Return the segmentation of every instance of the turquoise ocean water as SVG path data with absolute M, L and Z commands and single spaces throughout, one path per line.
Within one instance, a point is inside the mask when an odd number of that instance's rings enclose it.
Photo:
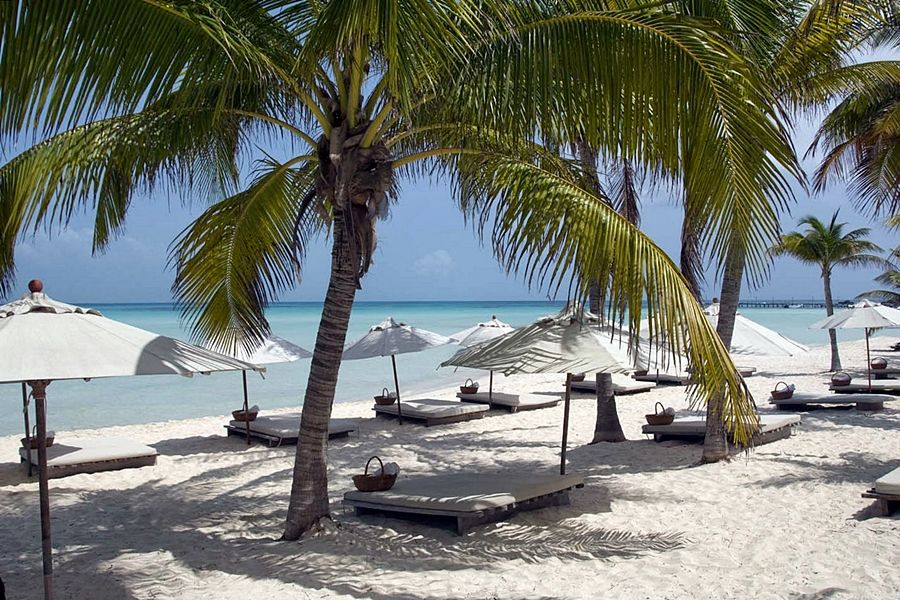
M 57 431 L 115 425 L 124 425 L 223 414 L 240 407 L 242 401 L 241 376 L 238 372 L 189 377 L 158 376 L 54 382 L 48 389 L 48 427 Z M 547 302 L 360 302 L 354 306 L 347 340 L 354 339 L 365 333 L 370 326 L 390 316 L 405 323 L 447 335 L 494 316 L 514 326 L 525 325 L 538 317 L 558 310 L 561 305 Z M 254 373 L 249 376 L 250 402 L 263 408 L 300 407 L 308 373 L 308 360 L 288 364 L 270 366 L 264 379 Z M 456 351 L 458 346 L 447 346 L 420 353 L 400 355 L 397 360 L 401 391 L 416 392 L 445 387 L 465 378 L 467 374 L 449 369 L 437 369 L 437 365 Z M 389 358 L 343 362 L 336 394 L 337 402 L 363 399 L 393 385 Z M 805 344 L 814 345 L 827 343 L 827 332 L 807 329 L 810 324 L 824 317 L 824 309 L 741 309 L 742 314 Z M 177 314 L 168 304 L 118 304 L 114 305 L 92 305 L 108 317 L 164 335 L 188 339 Z M 271 307 L 268 314 L 274 333 L 311 350 L 321 310 L 319 303 L 283 303 Z M 0 422 L 0 435 L 20 433 L 23 428 L 21 416 L 21 387 L 17 384 L 0 385 L 0 403 L 4 408 Z M 840 340 L 861 339 L 861 332 L 839 332 Z

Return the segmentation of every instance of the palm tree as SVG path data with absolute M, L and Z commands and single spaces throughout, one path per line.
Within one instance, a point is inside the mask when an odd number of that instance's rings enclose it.
M 900 265 L 900 246 L 893 249 L 885 262 L 885 270 L 875 280 L 889 289 L 877 289 L 858 294 L 857 299 L 870 298 L 894 305 L 900 306 Z M 900 227 L 900 215 L 895 215 L 886 220 L 886 225 L 890 228 L 896 228 Z
M 680 341 L 698 369 L 695 402 L 727 400 L 723 414 L 737 441 L 746 442 L 755 424 L 751 398 L 677 270 L 665 253 L 584 183 L 578 165 L 555 151 L 578 140 L 677 178 L 685 170 L 679 155 L 685 136 L 703 140 L 704 168 L 694 179 L 704 192 L 705 242 L 715 248 L 738 236 L 751 253 L 764 254 L 769 224 L 777 220 L 769 200 L 791 197 L 785 174 L 799 178 L 800 171 L 767 83 L 717 26 L 677 13 L 680 3 L 636 9 L 630 2 L 522 2 L 518 0 L 425 0 L 409 2 L 282 0 L 73 1 L 0 3 L 0 140 L 31 139 L 38 143 L 0 167 L 0 281 L 13 281 L 15 240 L 39 227 L 63 227 L 77 210 L 95 213 L 94 249 L 101 252 L 122 227 L 133 197 L 163 190 L 213 202 L 173 243 L 174 291 L 196 336 L 225 349 L 257 342 L 269 331 L 264 311 L 282 290 L 297 284 L 305 248 L 319 232 L 329 232 L 331 272 L 305 394 L 284 538 L 295 539 L 329 514 L 326 469 L 327 431 L 351 307 L 371 262 L 377 222 L 398 199 L 401 180 L 435 172 L 451 181 L 462 211 L 491 245 L 502 267 L 553 293 L 571 282 L 571 295 L 584 299 L 589 281 L 607 281 L 613 317 L 626 316 L 629 333 L 637 335 L 644 300 L 651 302 L 653 327 Z M 248 177 L 240 166 L 255 158 L 256 170 Z M 758 13 L 759 0 L 747 1 L 750 15 Z
M 772 248 L 773 255 L 788 255 L 804 263 L 819 267 L 823 282 L 826 313 L 829 317 L 834 314 L 831 280 L 833 271 L 836 267 L 845 267 L 854 268 L 885 265 L 885 260 L 876 254 L 882 251 L 878 245 L 866 239 L 870 232 L 870 228 L 861 228 L 845 231 L 847 223 L 837 223 L 839 212 L 837 210 L 827 224 L 812 216 L 806 216 L 800 219 L 798 225 L 807 227 L 804 231 L 794 231 L 783 235 L 779 243 Z M 839 371 L 841 366 L 836 333 L 833 329 L 829 331 L 831 347 L 831 371 Z

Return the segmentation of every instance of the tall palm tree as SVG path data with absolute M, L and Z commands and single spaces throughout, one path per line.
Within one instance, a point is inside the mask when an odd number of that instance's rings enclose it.
M 254 344 L 269 331 L 264 308 L 298 280 L 305 249 L 317 233 L 330 233 L 331 272 L 305 394 L 284 538 L 295 539 L 329 514 L 326 469 L 327 430 L 352 304 L 372 260 L 377 222 L 398 199 L 401 180 L 435 172 L 451 181 L 461 209 L 507 270 L 553 293 L 565 284 L 577 298 L 585 298 L 589 281 L 608 281 L 613 316 L 624 316 L 630 333 L 637 333 L 645 299 L 652 305 L 651 326 L 680 344 L 698 368 L 694 402 L 717 401 L 737 441 L 747 441 L 755 423 L 751 398 L 675 266 L 660 249 L 584 183 L 578 165 L 555 152 L 579 139 L 605 152 L 615 151 L 638 165 L 653 165 L 673 179 L 681 175 L 683 135 L 702 140 L 705 164 L 695 183 L 705 191 L 706 243 L 716 249 L 738 236 L 752 254 L 763 255 L 776 217 L 770 203 L 791 197 L 786 177 L 800 177 L 797 162 L 765 79 L 717 27 L 655 2 L 639 10 L 630 2 L 523 2 L 519 0 L 227 0 L 19 1 L 0 3 L 0 140 L 30 139 L 38 143 L 0 167 L 0 281 L 11 284 L 16 240 L 39 227 L 64 227 L 74 213 L 88 209 L 95 214 L 94 250 L 103 250 L 121 229 L 134 196 L 164 191 L 212 202 L 173 244 L 174 290 L 196 335 L 222 348 Z M 249 175 L 240 166 L 255 158 L 256 169 Z M 754 15 L 764 0 L 745 0 Z
M 831 283 L 833 270 L 838 267 L 858 268 L 872 266 L 884 266 L 885 260 L 876 254 L 882 251 L 880 247 L 866 238 L 870 232 L 870 228 L 861 228 L 845 231 L 847 223 L 838 223 L 839 211 L 836 211 L 827 224 L 812 216 L 806 216 L 800 219 L 798 225 L 807 227 L 802 231 L 794 231 L 783 235 L 779 243 L 772 248 L 773 255 L 788 255 L 804 263 L 819 267 L 823 283 L 826 314 L 831 317 L 834 313 Z M 829 333 L 831 348 L 831 371 L 839 371 L 841 367 L 838 344 L 835 330 L 831 329 Z
M 900 245 L 893 249 L 885 262 L 885 269 L 875 280 L 888 288 L 876 289 L 861 293 L 857 297 L 858 299 L 865 298 L 870 298 L 894 305 L 900 306 Z M 886 221 L 886 225 L 890 228 L 900 228 L 900 214 L 891 217 Z

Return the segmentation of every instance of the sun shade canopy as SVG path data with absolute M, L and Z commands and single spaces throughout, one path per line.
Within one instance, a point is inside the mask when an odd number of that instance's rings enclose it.
M 453 342 L 450 338 L 428 331 L 397 322 L 391 317 L 387 317 L 384 321 L 371 327 L 365 335 L 350 344 L 344 349 L 342 357 L 345 361 L 390 356 L 400 354 L 417 352 L 430 348 L 445 345 Z

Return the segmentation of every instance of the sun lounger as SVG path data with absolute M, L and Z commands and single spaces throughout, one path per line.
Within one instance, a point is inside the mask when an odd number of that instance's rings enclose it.
M 260 415 L 254 420 L 250 422 L 250 437 L 267 444 L 270 448 L 285 445 L 293 445 L 297 443 L 301 413 L 296 412 L 268 416 Z M 350 419 L 331 419 L 329 423 L 329 439 L 346 437 L 352 432 L 358 432 L 358 425 L 356 420 Z M 245 422 L 232 420 L 225 426 L 228 436 L 247 438 L 247 427 Z
M 900 395 L 900 380 L 881 380 L 879 381 L 873 380 L 870 385 L 865 379 L 858 382 L 851 382 L 850 384 L 838 386 L 830 385 L 829 390 L 839 394 L 865 394 L 872 393 L 883 394 Z
M 878 503 L 882 515 L 888 516 L 900 508 L 900 466 L 877 480 L 873 488 L 862 494 L 862 497 L 876 499 Z
M 701 440 L 705 437 L 706 423 L 705 417 L 683 417 L 675 419 L 670 425 L 644 425 L 641 433 L 652 434 L 657 442 L 672 438 L 695 440 Z M 800 415 L 788 414 L 761 414 L 760 419 L 760 429 L 753 439 L 753 444 L 759 445 L 785 438 L 791 435 L 793 427 L 800 424 L 801 420 Z
M 776 406 L 779 410 L 800 410 L 808 408 L 812 405 L 853 405 L 859 410 L 883 410 L 885 400 L 892 400 L 892 397 L 879 394 L 850 394 L 846 395 L 832 394 L 800 393 L 795 392 L 790 399 L 774 399 L 770 397 L 769 403 Z
M 632 376 L 636 381 L 645 382 L 652 382 L 657 384 L 670 385 L 689 385 L 691 378 L 690 373 L 684 372 L 669 373 L 663 372 L 650 371 L 645 374 L 633 374 Z
M 158 453 L 154 448 L 123 438 L 95 438 L 67 443 L 57 442 L 47 449 L 48 478 L 58 478 L 83 473 L 93 473 L 105 471 L 151 466 L 156 464 Z M 29 453 L 25 448 L 19 447 L 20 461 L 27 466 L 29 459 Z M 36 473 L 38 462 L 38 450 L 32 449 L 30 455 L 30 461 Z
M 344 505 L 354 507 L 358 515 L 374 512 L 394 514 L 401 517 L 415 515 L 438 519 L 455 519 L 457 533 L 464 536 L 472 526 L 506 519 L 517 512 L 569 503 L 569 490 L 584 487 L 584 478 L 579 475 L 561 475 L 550 473 L 526 472 L 509 473 L 458 473 L 438 475 L 401 477 L 390 490 L 383 492 L 366 492 L 352 491 L 344 493 Z
M 554 397 L 531 394 L 525 394 L 521 395 L 498 392 L 493 392 L 489 398 L 489 392 L 479 392 L 473 394 L 457 393 L 457 397 L 462 401 L 478 404 L 490 404 L 495 408 L 501 408 L 513 413 L 520 411 L 533 410 L 558 406 L 560 399 Z M 404 417 L 406 412 L 404 407 Z
M 487 405 L 460 402 L 451 400 L 425 399 L 403 399 L 402 404 L 402 418 L 429 426 L 460 422 L 481 418 L 490 410 Z M 377 415 L 387 417 L 395 417 L 399 414 L 396 403 L 385 406 L 376 404 L 373 409 Z
M 900 376 L 900 368 L 890 367 L 883 369 L 873 369 L 871 371 L 873 379 L 878 380 L 889 380 Z M 862 378 L 867 378 L 867 373 L 862 371 L 858 376 Z
M 617 377 L 613 375 L 613 391 L 616 396 L 628 395 L 648 392 L 656 387 L 656 383 L 645 381 L 637 381 L 629 377 L 621 376 Z M 582 381 L 573 381 L 571 385 L 573 391 L 596 394 L 596 380 L 592 378 L 587 378 Z

